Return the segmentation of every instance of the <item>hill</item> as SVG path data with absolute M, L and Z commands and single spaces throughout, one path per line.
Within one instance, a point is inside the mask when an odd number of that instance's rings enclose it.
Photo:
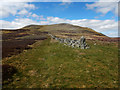
M 86 36 L 89 35 L 93 35 L 104 36 L 106 36 L 101 33 L 99 33 L 91 29 L 86 27 L 82 27 L 70 24 L 64 23 L 59 23 L 61 24 L 46 25 L 30 25 L 23 28 L 21 29 L 30 29 L 34 30 L 32 29 L 42 31 L 47 31 L 51 33 L 55 33 L 64 34 L 66 32 L 69 36 L 70 33 L 74 33 L 85 34 Z
M 56 36 L 63 38 L 69 38 L 76 39 L 80 39 L 81 36 L 86 36 L 84 37 L 88 40 L 96 41 L 94 40 L 113 42 L 115 42 L 119 39 L 113 39 L 102 34 L 95 31 L 91 29 L 90 28 L 77 26 L 65 23 L 59 23 L 61 24 L 45 25 L 29 25 L 24 27 L 20 29 L 14 30 L 2 30 L 3 48 L 2 46 L 3 50 L 3 58 L 7 56 L 10 56 L 21 52 L 25 49 L 27 49 L 31 48 L 27 46 L 30 44 L 32 44 L 36 42 L 36 40 L 46 39 L 48 37 L 47 34 L 50 33 Z M 16 49 L 18 48 L 18 50 L 14 50 Z M 8 45 L 9 42 L 9 47 Z
M 3 39 L 2 41 L 3 45 L 2 49 L 3 49 L 2 55 L 3 54 L 2 64 L 3 70 L 3 78 L 2 85 L 3 83 L 3 88 L 118 88 L 118 42 L 117 44 L 118 39 L 113 39 L 86 27 L 81 27 L 69 24 L 63 23 L 59 24 L 49 25 L 30 25 L 17 30 L 3 30 Z M 60 43 L 53 39 L 48 35 L 50 33 L 59 37 L 65 38 L 80 39 L 81 36 L 85 36 L 87 40 L 87 42 L 90 47 L 89 49 L 85 49 L 73 48 L 66 46 L 63 45 L 65 44 Z

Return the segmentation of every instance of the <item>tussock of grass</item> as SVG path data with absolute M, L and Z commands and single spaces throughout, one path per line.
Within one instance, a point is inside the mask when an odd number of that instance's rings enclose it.
M 54 87 L 61 88 L 91 88 L 95 87 L 106 88 L 111 88 L 118 87 L 118 56 L 117 47 L 114 46 L 114 44 L 105 45 L 98 43 L 96 44 L 98 45 L 93 45 L 93 42 L 86 42 L 92 47 L 89 49 L 83 50 L 75 48 L 75 49 L 64 45 L 57 42 L 50 42 L 50 38 L 41 42 L 38 42 L 33 45 L 34 48 L 25 52 L 22 53 L 16 56 L 10 57 L 12 58 L 7 58 L 3 60 L 3 65 L 8 64 L 15 67 L 18 71 L 17 73 L 13 75 L 13 80 L 10 84 L 4 82 L 4 87 L 27 88 L 50 88 Z

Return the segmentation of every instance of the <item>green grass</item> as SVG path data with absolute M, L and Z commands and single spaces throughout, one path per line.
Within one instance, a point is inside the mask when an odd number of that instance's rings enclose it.
M 98 42 L 97 45 L 93 45 L 93 42 L 91 42 L 87 41 L 91 48 L 89 49 L 82 50 L 77 48 L 72 48 L 64 45 L 57 42 L 50 42 L 50 38 L 41 42 L 38 42 L 34 44 L 34 48 L 15 56 L 10 57 L 12 58 L 7 58 L 3 60 L 3 65 L 8 64 L 15 67 L 16 68 L 18 72 L 14 74 L 11 82 L 7 83 L 7 79 L 4 83 L 3 89 L 4 87 L 10 88 L 54 88 L 92 88 L 96 87 L 105 88 L 117 88 L 118 86 L 118 53 L 117 49 L 119 49 L 113 44 L 102 44 Z

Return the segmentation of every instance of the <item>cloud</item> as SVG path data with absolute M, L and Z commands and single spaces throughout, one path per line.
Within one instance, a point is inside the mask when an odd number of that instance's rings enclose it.
M 1 0 L 1 2 L 32 2 L 37 0 Z M 38 1 L 38 0 L 37 1 Z
M 88 10 L 89 9 L 94 10 L 98 13 L 102 13 L 104 15 L 108 13 L 108 12 L 112 12 L 116 15 L 118 15 L 118 1 L 120 0 L 109 0 L 109 2 L 104 2 L 104 0 L 98 0 L 100 1 L 90 4 L 86 4 Z
M 65 19 L 62 19 L 58 17 L 47 17 L 47 21 L 49 21 L 51 23 L 62 23 L 66 22 L 67 23 Z
M 67 19 L 56 17 L 48 17 L 44 20 L 41 20 L 37 21 L 27 18 L 23 18 L 15 19 L 14 21 L 10 22 L 2 20 L 0 22 L 1 22 L 0 25 L 1 26 L 3 27 L 0 27 L 2 29 L 17 29 L 27 25 L 34 24 L 41 25 L 54 24 L 63 23 L 67 23 L 80 26 L 84 27 L 88 27 L 93 29 L 98 32 L 100 32 L 109 36 L 112 35 L 112 36 L 117 35 L 118 31 L 118 22 L 117 22 L 114 20 L 103 20 L 87 19 L 83 19 L 73 20 Z M 111 34 L 114 33 L 116 34 Z
M 64 9 L 69 7 L 69 6 L 72 2 L 72 0 L 62 0 L 62 2 L 58 5 L 63 6 L 65 6 Z
M 1 2 L 96 2 L 100 1 L 105 2 L 115 2 L 118 1 L 116 2 L 120 1 L 120 0 L 1 0 Z
M 20 19 L 15 19 L 15 20 L 11 22 L 3 20 L 0 20 L 0 26 L 3 26 L 1 27 L 0 28 L 1 29 L 18 29 L 23 27 L 27 25 L 34 24 L 39 24 L 39 23 L 31 19 L 27 18 L 18 18 Z
M 63 2 L 59 5 L 66 5 L 67 6 L 71 4 L 73 2 Z
M 46 19 L 42 16 L 44 15 L 40 15 L 40 16 L 34 13 L 35 14 L 33 14 L 27 17 L 33 16 L 32 17 L 37 19 L 40 20 L 44 20 Z
M 37 18 L 38 18 L 40 17 L 36 14 L 32 14 L 32 17 Z
M 19 12 L 17 13 L 20 15 L 24 15 L 28 14 L 28 11 L 25 9 L 24 9 Z
M 42 16 L 44 15 L 40 15 L 40 20 L 47 20 Z
M 36 0 L 33 2 L 96 2 L 100 0 L 98 0 Z M 101 0 L 99 1 L 106 2 L 115 2 L 120 0 Z
M 111 30 L 113 31 L 114 29 L 114 31 L 117 30 L 118 23 L 116 21 L 112 20 L 93 20 L 85 19 L 75 20 L 63 19 L 56 17 L 48 17 L 47 20 L 51 23 L 69 23 L 75 25 L 86 27 L 92 28 L 93 29 L 99 32 L 105 32 Z
M 27 3 L 30 2 L 39 2 L 39 1 L 43 2 L 47 2 L 51 1 L 52 3 L 52 1 L 53 0 L 43 0 L 45 1 L 39 0 L 1 0 L 0 3 L 0 18 L 4 18 L 9 16 L 11 15 L 15 16 L 16 15 L 25 15 L 30 13 L 29 11 L 30 9 L 34 9 L 36 8 L 34 4 Z M 91 9 L 96 11 L 97 12 L 101 12 L 99 13 L 105 14 L 109 12 L 110 11 L 114 12 L 116 15 L 118 12 L 117 7 L 115 2 L 119 1 L 120 0 L 110 0 L 110 2 L 105 3 L 101 3 L 106 1 L 100 0 L 99 1 L 99 2 L 96 2 L 92 4 L 88 4 L 86 5 L 88 9 Z M 77 2 L 78 1 L 77 0 L 73 1 L 75 0 L 58 0 L 60 2 L 63 2 L 59 5 L 66 5 L 66 7 L 73 2 Z M 82 0 L 78 0 L 80 2 L 84 1 Z M 56 1 L 58 1 L 56 0 L 54 0 L 53 2 Z M 87 1 L 89 0 L 84 0 L 86 1 Z M 97 0 L 93 0 L 95 1 Z M 114 3 L 112 2 L 114 1 Z
M 0 20 L 0 29 L 18 29 L 28 25 L 34 24 L 37 25 L 42 25 L 49 24 L 49 22 L 47 21 L 38 21 L 27 18 L 20 18 L 16 19 L 10 22 L 11 21 Z M 40 18 L 42 17 L 40 16 L 39 16 Z
M 31 4 L 29 4 L 26 2 L 13 2 L 10 0 L 8 0 L 12 2 L 1 2 L 0 5 L 0 18 L 4 18 L 10 16 L 11 15 L 15 16 L 16 15 L 23 15 L 28 14 L 30 9 L 35 9 L 35 5 Z M 5 1 L 6 0 L 4 0 L 4 1 Z

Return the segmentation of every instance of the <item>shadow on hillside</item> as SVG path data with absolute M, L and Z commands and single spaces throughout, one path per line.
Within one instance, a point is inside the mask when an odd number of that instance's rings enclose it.
M 33 40 L 11 40 L 9 41 L 3 41 L 2 44 L 2 52 L 3 50 L 2 54 L 2 58 L 9 57 L 13 55 L 19 54 L 20 53 L 24 50 L 32 49 L 30 48 L 32 47 L 27 46 L 32 44 L 36 42 Z
M 4 65 L 2 65 L 2 85 L 4 85 L 12 82 L 13 80 L 13 76 L 16 72 L 17 74 L 17 69 L 13 66 L 6 64 Z

